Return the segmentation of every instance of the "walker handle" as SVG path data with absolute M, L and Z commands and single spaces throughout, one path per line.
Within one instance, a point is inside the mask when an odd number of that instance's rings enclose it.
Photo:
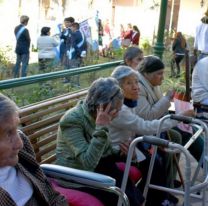
M 154 136 L 143 136 L 143 141 L 147 143 L 155 145 L 164 147 L 168 147 L 169 143 L 169 141 L 162 139 L 159 138 Z
M 187 124 L 192 123 L 193 118 L 191 117 L 189 117 L 181 115 L 172 114 L 171 116 L 170 114 L 170 119 L 173 119 Z

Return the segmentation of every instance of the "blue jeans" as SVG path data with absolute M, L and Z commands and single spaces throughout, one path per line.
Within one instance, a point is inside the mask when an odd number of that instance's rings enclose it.
M 20 68 L 22 62 L 21 74 L 21 77 L 26 77 L 27 73 L 27 68 L 29 60 L 29 53 L 27 54 L 17 54 L 16 57 L 16 64 L 14 68 L 14 78 L 16 78 L 20 77 Z

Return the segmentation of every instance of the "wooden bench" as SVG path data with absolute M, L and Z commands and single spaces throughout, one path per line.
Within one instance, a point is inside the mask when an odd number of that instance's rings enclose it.
M 20 108 L 20 128 L 29 138 L 32 144 L 36 154 L 37 161 L 41 164 L 46 163 L 50 163 L 54 162 L 56 158 L 55 155 L 56 142 L 58 125 L 59 120 L 68 109 L 74 106 L 77 102 L 85 97 L 87 93 L 87 89 L 78 92 L 70 93 L 53 98 Z

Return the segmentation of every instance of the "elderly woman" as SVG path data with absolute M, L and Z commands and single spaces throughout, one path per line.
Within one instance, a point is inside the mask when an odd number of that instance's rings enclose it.
M 93 171 L 111 176 L 116 179 L 117 186 L 120 186 L 122 180 L 123 174 L 116 166 L 116 162 L 120 160 L 120 156 L 112 147 L 107 128 L 110 123 L 118 114 L 123 102 L 123 96 L 117 81 L 113 78 L 109 77 L 110 78 L 101 78 L 93 82 L 84 101 L 79 102 L 75 107 L 66 112 L 60 121 L 58 130 L 57 155 L 57 164 L 69 167 L 92 171 Z M 141 205 L 144 200 L 142 196 L 132 182 L 129 181 L 127 187 L 126 193 L 129 198 L 131 205 Z M 109 197 L 105 196 L 108 194 L 103 195 L 96 190 L 94 195 L 107 205 L 116 205 L 118 199 L 111 196 Z M 87 192 L 93 193 L 92 189 Z
M 136 69 L 138 65 L 143 59 L 144 58 L 143 56 L 143 52 L 140 48 L 136 47 L 128 47 L 125 52 L 123 57 L 124 61 L 124 64 L 127 66 L 132 67 L 130 68 Z
M 136 109 L 136 112 L 138 115 L 146 120 L 151 120 L 158 119 L 168 113 L 168 109 L 170 106 L 170 102 L 173 98 L 174 92 L 173 90 L 169 90 L 164 97 L 160 89 L 160 85 L 161 85 L 164 78 L 164 71 L 165 67 L 162 61 L 158 57 L 154 56 L 147 56 L 138 66 L 137 68 L 139 72 L 139 81 L 140 95 Z M 197 140 L 190 146 L 189 150 L 194 157 L 198 160 L 200 159 L 203 149 L 203 138 L 197 138 Z M 190 138 L 191 134 L 182 131 L 177 128 L 173 128 L 182 134 L 182 145 L 185 145 Z
M 128 142 L 137 136 L 146 135 L 151 135 L 155 134 L 160 123 L 160 120 L 146 121 L 135 113 L 135 109 L 137 105 L 137 100 L 139 97 L 138 73 L 129 67 L 127 66 L 119 66 L 113 71 L 112 76 L 119 81 L 119 84 L 122 89 L 124 97 L 124 103 L 117 117 L 113 119 L 109 126 L 109 131 L 112 142 L 113 147 L 118 150 L 121 150 L 122 153 L 127 153 L 128 147 Z M 162 128 L 163 131 L 167 130 L 177 125 L 178 122 L 173 120 L 167 120 L 164 124 Z M 168 170 L 165 175 L 168 179 L 167 181 L 169 185 L 172 177 L 171 173 L 172 169 Z M 189 115 L 189 112 L 184 112 L 184 114 Z M 141 164 L 141 171 L 142 169 L 142 161 Z M 161 170 L 160 177 L 161 177 L 162 172 Z M 190 112 L 190 115 L 192 115 L 192 112 Z M 141 173 L 145 175 L 145 172 Z
M 52 188 L 36 161 L 34 153 L 30 143 L 28 139 L 22 132 L 18 131 L 19 118 L 18 115 L 18 109 L 14 102 L 9 99 L 4 95 L 0 94 L 0 160 L 0 197 L 2 206 L 21 206 L 25 205 L 30 206 L 37 206 L 42 205 L 53 206 L 68 205 L 63 196 L 60 196 L 59 193 L 55 192 Z

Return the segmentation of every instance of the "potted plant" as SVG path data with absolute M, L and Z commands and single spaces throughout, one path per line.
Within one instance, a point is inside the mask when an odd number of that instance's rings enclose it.
M 180 78 L 171 78 L 164 80 L 164 83 L 163 84 L 167 87 L 171 89 L 174 89 L 175 91 L 174 98 L 184 101 L 190 102 L 190 98 L 189 91 L 187 91 L 186 86 L 185 78 L 184 77 L 184 73 L 182 73 Z

